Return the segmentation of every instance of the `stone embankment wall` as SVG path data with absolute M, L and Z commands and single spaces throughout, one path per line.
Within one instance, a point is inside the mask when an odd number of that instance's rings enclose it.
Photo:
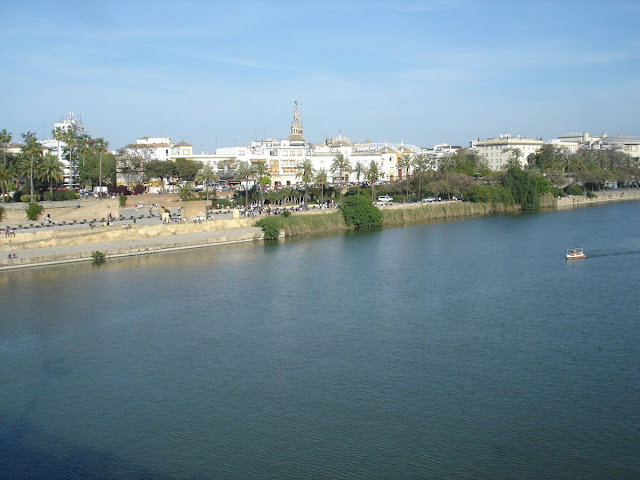
M 106 218 L 109 212 L 115 217 L 118 217 L 120 209 L 118 196 L 114 199 L 107 197 L 100 199 L 91 197 L 73 201 L 43 202 L 38 203 L 45 208 L 38 222 L 43 222 L 48 213 L 55 223 L 79 221 Z M 136 204 L 144 205 L 147 211 L 154 204 L 165 204 L 176 205 L 180 196 L 176 194 L 160 195 L 144 194 L 127 196 L 127 201 L 124 208 L 135 208 Z M 28 203 L 9 203 L 4 205 L 6 217 L 1 224 L 8 225 L 13 225 L 35 223 L 27 220 L 25 211 L 28 206 Z
M 582 196 L 564 197 L 558 198 L 557 207 L 580 206 L 605 202 L 609 201 L 626 200 L 640 199 L 640 189 L 626 189 L 624 190 L 608 190 L 604 192 L 595 192 L 595 197 L 590 198 L 586 196 Z
M 113 226 L 109 227 L 99 226 L 92 229 L 88 227 L 49 230 L 27 231 L 22 231 L 14 237 L 0 242 L 0 251 L 12 251 L 22 248 L 41 248 L 109 242 L 114 242 L 150 238 L 161 236 L 176 236 L 200 232 L 209 232 L 250 227 L 255 224 L 255 219 L 241 218 L 232 219 L 210 220 L 201 224 L 185 223 L 160 224 L 150 226 L 131 224 L 130 228 L 125 229 L 120 226 Z

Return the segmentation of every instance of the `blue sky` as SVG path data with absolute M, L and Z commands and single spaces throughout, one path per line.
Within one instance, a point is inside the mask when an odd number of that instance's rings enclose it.
M 493 2 L 456 0 L 412 1 L 175 1 L 66 1 L 12 2 L 3 5 L 0 32 L 4 70 L 0 83 L 3 94 L 0 122 L 18 140 L 20 132 L 31 131 L 49 136 L 53 123 L 70 112 L 81 113 L 86 129 L 109 140 L 111 149 L 120 147 L 142 136 L 167 136 L 192 143 L 195 151 L 213 151 L 216 147 L 245 144 L 256 138 L 287 138 L 294 102 L 298 101 L 307 141 L 320 142 L 341 132 L 355 140 L 402 142 L 425 146 L 441 142 L 466 146 L 471 139 L 492 137 L 504 132 L 548 139 L 572 131 L 640 135 L 640 1 Z

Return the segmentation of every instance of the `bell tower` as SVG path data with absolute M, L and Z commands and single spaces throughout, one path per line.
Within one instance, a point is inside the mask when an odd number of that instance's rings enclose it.
M 288 139 L 291 145 L 304 145 L 306 142 L 304 138 L 303 131 L 303 125 L 301 121 L 297 103 L 297 101 L 293 103 L 295 104 L 293 120 L 291 124 L 291 132 Z

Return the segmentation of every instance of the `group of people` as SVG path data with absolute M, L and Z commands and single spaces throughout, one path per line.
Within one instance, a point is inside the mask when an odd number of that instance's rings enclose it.
M 0 236 L 9 237 L 15 237 L 15 232 L 11 227 L 7 227 L 4 229 L 0 229 Z

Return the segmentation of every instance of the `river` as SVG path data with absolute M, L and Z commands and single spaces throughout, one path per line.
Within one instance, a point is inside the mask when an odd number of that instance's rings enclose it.
M 637 300 L 640 276 L 640 203 L 631 201 L 583 208 L 477 218 L 356 233 L 315 236 L 272 243 L 241 244 L 114 260 L 101 265 L 79 264 L 4 272 L 0 277 L 0 478 L 45 479 L 380 478 L 519 479 L 523 478 L 640 479 L 640 324 Z M 567 262 L 564 257 L 566 248 L 584 247 L 587 259 Z

